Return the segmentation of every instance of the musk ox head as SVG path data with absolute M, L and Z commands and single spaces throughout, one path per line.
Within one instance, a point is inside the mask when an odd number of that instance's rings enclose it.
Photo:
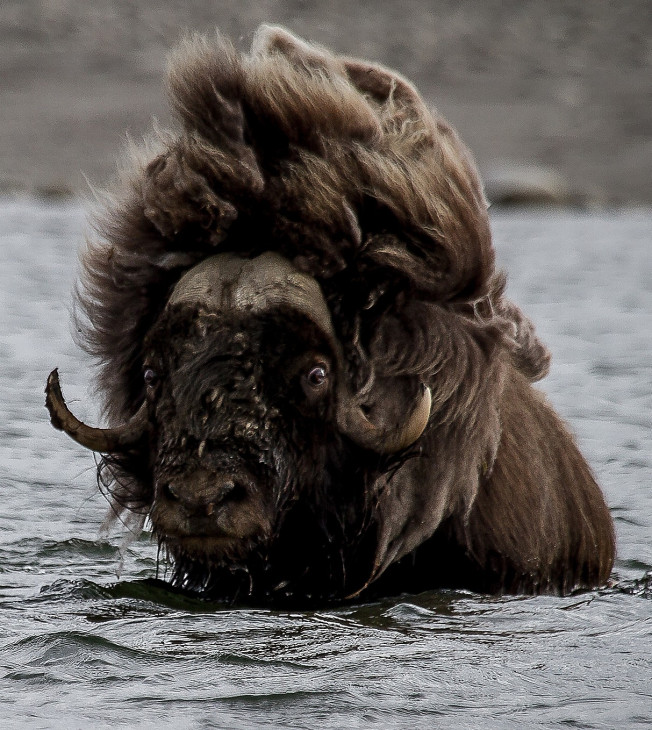
M 429 536 L 452 510 L 469 509 L 480 478 L 491 470 L 500 430 L 496 406 L 508 360 L 534 379 L 546 372 L 547 356 L 524 316 L 502 297 L 503 279 L 495 270 L 485 201 L 471 157 L 447 123 L 427 109 L 412 85 L 391 71 L 309 46 L 278 28 L 260 29 L 250 55 L 239 55 L 225 39 L 188 41 L 177 54 L 170 68 L 171 99 L 180 121 L 177 131 L 160 134 L 155 148 L 138 151 L 121 189 L 109 202 L 98 237 L 85 251 L 78 300 L 85 346 L 97 357 L 101 368 L 98 382 L 110 428 L 88 428 L 67 411 L 54 372 L 48 384 L 48 403 L 54 423 L 89 448 L 105 454 L 98 470 L 116 516 L 132 513 L 148 520 L 173 562 L 175 583 L 232 595 L 243 589 L 251 596 L 343 596 L 358 591 Z

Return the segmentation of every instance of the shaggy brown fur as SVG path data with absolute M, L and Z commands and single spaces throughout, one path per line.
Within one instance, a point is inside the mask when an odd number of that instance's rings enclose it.
M 308 45 L 276 27 L 258 31 L 250 55 L 239 55 L 224 38 L 188 40 L 173 57 L 169 76 L 170 94 L 181 128 L 158 136 L 155 150 L 135 152 L 130 172 L 100 225 L 101 238 L 87 247 L 78 299 L 84 320 L 84 343 L 101 364 L 99 383 L 108 420 L 115 425 L 136 412 L 143 400 L 143 343 L 182 273 L 207 256 L 230 250 L 250 256 L 276 250 L 320 283 L 343 348 L 350 387 L 358 394 L 389 378 L 416 376 L 433 390 L 430 424 L 409 456 L 365 486 L 374 538 L 373 563 L 363 584 L 377 580 L 378 591 L 449 584 L 494 591 L 562 591 L 600 584 L 607 580 L 613 561 L 613 530 L 603 498 L 574 442 L 547 402 L 529 383 L 546 375 L 550 358 L 528 319 L 503 295 L 504 278 L 495 268 L 486 204 L 472 159 L 454 131 L 438 114 L 428 110 L 414 88 L 396 73 Z M 104 465 L 118 481 L 116 500 L 131 509 L 151 502 L 145 466 L 108 461 Z

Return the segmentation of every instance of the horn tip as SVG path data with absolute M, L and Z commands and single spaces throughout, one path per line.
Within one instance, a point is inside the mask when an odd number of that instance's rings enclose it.
M 62 421 L 58 414 L 59 405 L 63 400 L 63 396 L 61 390 L 58 372 L 58 368 L 55 368 L 48 376 L 45 390 L 46 396 L 45 405 L 49 413 L 52 426 L 58 430 L 64 430 L 64 426 Z

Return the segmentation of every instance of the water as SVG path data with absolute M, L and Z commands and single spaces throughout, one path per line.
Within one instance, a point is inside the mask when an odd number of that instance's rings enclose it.
M 80 416 L 95 422 L 98 413 L 88 392 L 90 364 L 71 341 L 69 307 L 77 248 L 83 239 L 84 214 L 78 205 L 0 200 L 0 513 L 0 726 L 39 728 L 128 727 L 231 728 L 522 728 L 527 727 L 650 728 L 652 724 L 652 586 L 645 576 L 652 564 L 652 210 L 611 213 L 495 213 L 493 222 L 499 262 L 510 271 L 510 294 L 533 317 L 554 354 L 553 370 L 542 385 L 575 431 L 604 488 L 616 522 L 619 550 L 612 588 L 565 598 L 485 597 L 462 592 L 435 592 L 335 610 L 300 612 L 230 609 L 180 596 L 154 580 L 157 550 L 145 535 L 121 551 L 122 535 L 99 536 L 106 505 L 96 489 L 92 455 L 51 428 L 43 404 L 43 387 L 50 368 L 60 366 L 66 396 Z

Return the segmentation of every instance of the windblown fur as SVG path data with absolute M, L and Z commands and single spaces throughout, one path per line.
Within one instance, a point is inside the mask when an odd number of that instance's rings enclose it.
M 251 256 L 274 250 L 319 282 L 345 355 L 347 377 L 358 394 L 384 379 L 415 375 L 432 389 L 430 425 L 410 453 L 382 461 L 358 476 L 367 482 L 355 508 L 363 512 L 354 529 L 372 537 L 371 558 L 357 584 L 343 580 L 339 592 L 405 590 L 452 584 L 493 591 L 565 591 L 606 581 L 613 559 L 613 529 L 600 492 L 572 439 L 544 399 L 529 383 L 546 375 L 550 358 L 526 316 L 504 296 L 504 276 L 495 270 L 487 208 L 474 162 L 452 128 L 425 105 L 414 88 L 396 73 L 306 44 L 279 28 L 260 28 L 249 55 L 239 55 L 225 38 L 188 40 L 174 55 L 169 74 L 170 97 L 179 121 L 178 130 L 159 134 L 153 144 L 133 154 L 129 170 L 98 226 L 100 237 L 85 251 L 78 297 L 83 344 L 100 362 L 99 388 L 109 422 L 114 425 L 133 415 L 144 401 L 143 345 L 181 275 L 207 256 L 229 251 Z M 149 511 L 153 497 L 152 479 L 143 460 L 107 456 L 99 470 L 117 509 Z

